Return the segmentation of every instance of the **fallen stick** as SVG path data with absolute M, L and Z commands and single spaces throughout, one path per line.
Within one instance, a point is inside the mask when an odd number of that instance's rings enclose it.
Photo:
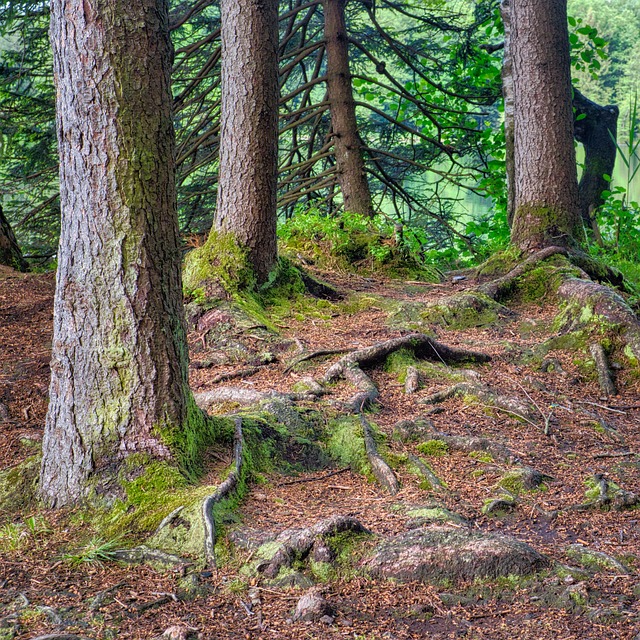
M 328 473 L 322 476 L 318 476 L 310 478 L 305 478 L 286 482 L 280 483 L 276 486 L 286 486 L 304 483 L 310 482 L 319 481 L 350 471 L 350 467 L 345 467 L 345 468 Z

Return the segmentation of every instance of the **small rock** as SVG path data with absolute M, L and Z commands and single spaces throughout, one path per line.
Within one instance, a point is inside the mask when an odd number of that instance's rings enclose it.
M 305 575 L 299 572 L 290 572 L 292 573 L 287 573 L 281 577 L 277 577 L 268 583 L 272 586 L 278 588 L 289 588 L 293 587 L 302 589 L 306 589 L 313 586 L 313 582 Z
M 8 408 L 4 403 L 0 402 L 0 422 L 4 422 L 9 420 L 10 416 L 9 410 Z
M 320 618 L 319 622 L 324 623 L 322 624 L 330 625 L 334 623 L 335 618 L 329 615 L 325 615 Z
M 187 627 L 180 625 L 175 625 L 166 629 L 160 637 L 160 638 L 168 640 L 186 640 L 190 631 Z
M 294 621 L 320 621 L 324 616 L 332 617 L 335 612 L 329 602 L 322 596 L 318 590 L 312 589 L 302 596 L 297 603 L 293 618 Z
M 435 428 L 431 420 L 425 419 L 418 419 L 414 421 L 408 420 L 402 420 L 395 425 L 393 432 L 393 439 L 403 442 L 416 442 L 432 436 Z

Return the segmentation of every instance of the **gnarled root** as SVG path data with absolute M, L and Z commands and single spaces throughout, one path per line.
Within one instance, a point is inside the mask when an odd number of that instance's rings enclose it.
M 348 380 L 359 391 L 350 400 L 349 404 L 354 412 L 358 413 L 370 405 L 378 398 L 379 394 L 377 387 L 368 375 L 364 372 L 362 368 L 373 366 L 398 350 L 405 349 L 412 351 L 415 356 L 447 363 L 464 362 L 462 361 L 485 362 L 490 361 L 490 356 L 478 352 L 450 347 L 439 342 L 424 334 L 414 333 L 370 346 L 350 353 L 339 360 L 329 368 L 322 380 L 327 383 L 340 378 Z
M 302 393 L 283 393 L 275 391 L 259 391 L 252 389 L 237 387 L 222 387 L 199 393 L 194 393 L 194 397 L 197 405 L 202 409 L 206 411 L 212 405 L 217 403 L 230 402 L 242 405 L 254 405 L 266 400 L 271 400 L 278 399 L 287 402 L 314 398 L 324 393 L 324 391 L 318 384 L 314 388 Z
M 272 579 L 277 576 L 281 568 L 291 566 L 295 559 L 304 559 L 310 552 L 314 544 L 324 538 L 344 532 L 363 533 L 371 533 L 356 519 L 349 516 L 336 515 L 322 521 L 311 527 L 303 529 L 291 529 L 283 531 L 274 542 L 279 545 L 279 549 L 270 560 L 258 566 L 258 570 L 266 577 Z
M 607 396 L 616 395 L 616 389 L 612 379 L 606 354 L 602 345 L 598 343 L 594 343 L 590 345 L 590 352 L 595 362 L 599 383 L 602 390 Z
M 242 430 L 242 419 L 236 416 L 235 420 L 234 447 L 234 458 L 233 469 L 226 479 L 213 494 L 205 499 L 202 506 L 202 510 L 205 533 L 205 558 L 207 563 L 215 567 L 215 542 L 216 538 L 215 523 L 213 512 L 214 506 L 219 502 L 229 496 L 232 491 L 236 489 L 242 473 L 243 453 L 244 442 Z
M 500 409 L 510 414 L 523 419 L 527 422 L 534 424 L 534 415 L 529 405 L 515 398 L 498 394 L 491 390 L 486 385 L 463 382 L 454 385 L 442 391 L 430 395 L 420 400 L 420 404 L 434 404 L 442 402 L 454 397 L 475 398 L 481 403 Z
M 374 475 L 379 484 L 394 496 L 399 490 L 399 483 L 393 471 L 380 455 L 379 455 L 370 425 L 362 413 L 359 414 L 363 430 L 366 453 Z

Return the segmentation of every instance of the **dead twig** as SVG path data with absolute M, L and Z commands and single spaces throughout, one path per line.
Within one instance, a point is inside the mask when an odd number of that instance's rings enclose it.
M 277 485 L 278 487 L 298 484 L 323 480 L 327 478 L 335 476 L 350 471 L 350 467 L 345 467 L 345 468 L 333 471 L 322 476 L 318 476 L 310 478 L 306 478 L 280 483 Z

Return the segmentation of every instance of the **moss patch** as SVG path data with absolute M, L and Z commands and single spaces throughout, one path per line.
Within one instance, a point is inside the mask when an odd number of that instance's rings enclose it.
M 511 315 L 510 311 L 505 307 L 487 296 L 476 292 L 465 292 L 450 296 L 427 305 L 420 315 L 423 320 L 430 324 L 438 324 L 453 330 L 462 330 L 473 327 L 482 327 L 496 324 L 500 319 Z
M 327 450 L 333 459 L 343 466 L 348 466 L 354 471 L 369 476 L 372 472 L 368 461 L 360 422 L 355 417 L 346 417 L 330 421 L 327 426 Z
M 7 515 L 17 513 L 27 508 L 35 503 L 41 460 L 41 455 L 37 454 L 28 458 L 18 465 L 0 472 L 0 514 Z
M 444 456 L 449 452 L 449 448 L 446 442 L 437 439 L 433 439 L 421 443 L 416 447 L 421 454 L 432 456 Z

